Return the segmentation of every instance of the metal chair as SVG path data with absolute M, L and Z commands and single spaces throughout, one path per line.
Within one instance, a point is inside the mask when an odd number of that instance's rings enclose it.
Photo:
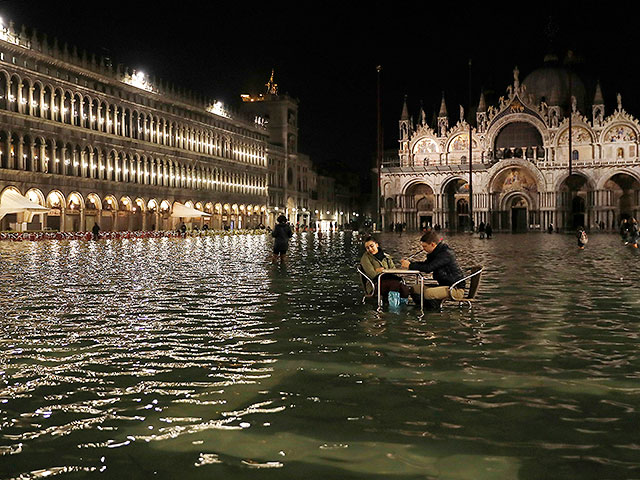
M 461 307 L 463 303 L 467 303 L 470 310 L 472 308 L 472 304 L 475 300 L 480 284 L 483 270 L 483 266 L 475 266 L 471 268 L 471 273 L 467 276 L 459 280 L 449 287 L 449 291 L 450 291 L 463 281 L 469 280 L 470 284 L 465 296 L 461 299 L 457 300 L 449 296 L 449 298 L 443 300 L 442 305 L 447 301 L 458 302 L 459 306 Z
M 368 297 L 369 298 L 376 296 L 376 289 L 377 287 L 375 282 L 371 278 L 367 276 L 362 267 L 359 263 L 356 268 L 361 277 L 361 280 L 364 291 L 364 295 L 362 299 L 363 305 Z M 370 295 L 367 291 L 367 285 L 371 285 L 371 292 Z

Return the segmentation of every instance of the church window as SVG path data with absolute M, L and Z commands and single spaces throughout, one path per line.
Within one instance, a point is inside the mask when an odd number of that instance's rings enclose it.
M 620 146 L 617 150 L 617 159 L 623 159 L 624 157 L 624 149 L 621 147 Z
M 506 125 L 498 134 L 495 141 L 495 150 L 499 151 L 502 149 L 510 150 L 511 148 L 536 147 L 543 147 L 542 137 L 536 127 L 527 122 L 514 122 Z
M 577 150 L 573 150 L 572 153 L 572 160 L 579 160 L 579 152 Z

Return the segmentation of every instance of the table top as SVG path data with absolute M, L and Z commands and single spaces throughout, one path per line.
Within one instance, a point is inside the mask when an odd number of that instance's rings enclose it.
M 386 273 L 401 274 L 422 274 L 423 272 L 416 270 L 395 269 L 385 269 L 380 273 L 382 274 Z

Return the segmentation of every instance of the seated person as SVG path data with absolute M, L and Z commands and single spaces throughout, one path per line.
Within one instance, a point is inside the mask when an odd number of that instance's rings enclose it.
M 365 251 L 360 262 L 363 269 L 367 276 L 377 284 L 377 278 L 384 269 L 391 269 L 396 268 L 390 255 L 384 253 L 378 242 L 373 237 L 369 236 L 364 240 Z M 408 298 L 410 291 L 410 287 L 404 284 L 399 276 L 391 274 L 387 274 L 381 278 L 380 286 L 381 296 L 386 301 L 389 291 L 396 291 L 400 293 L 401 298 Z M 368 295 L 373 294 L 370 284 L 367 283 L 365 287 Z
M 442 300 L 448 297 L 458 301 L 464 297 L 465 282 L 461 282 L 457 287 L 449 291 L 449 287 L 464 276 L 455 259 L 455 254 L 446 244 L 441 241 L 439 234 L 434 231 L 429 231 L 421 237 L 420 241 L 422 248 L 427 254 L 426 260 L 422 262 L 411 262 L 405 258 L 401 262 L 401 267 L 405 269 L 416 270 L 427 273 L 432 273 L 439 286 L 424 288 L 425 308 L 439 308 Z M 419 305 L 419 288 L 416 284 L 413 288 L 412 298 Z M 414 295 L 418 295 L 417 301 Z

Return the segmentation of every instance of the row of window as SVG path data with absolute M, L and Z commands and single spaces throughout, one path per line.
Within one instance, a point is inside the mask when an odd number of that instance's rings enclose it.
M 217 156 L 256 165 L 266 165 L 265 144 L 240 139 L 224 131 L 220 131 L 210 128 L 202 128 L 173 120 L 168 120 L 157 115 L 120 105 L 110 103 L 103 99 L 93 98 L 85 94 L 74 92 L 26 78 L 21 78 L 16 74 L 10 75 L 4 71 L 0 71 L 0 109 L 106 133 L 187 150 L 212 156 Z
M 535 150 L 530 147 L 525 149 L 519 148 L 502 148 L 498 149 L 494 152 L 490 152 L 486 158 L 483 151 L 480 155 L 480 158 L 476 160 L 481 163 L 485 163 L 485 158 L 491 161 L 514 158 L 522 158 L 530 160 L 544 160 L 545 156 L 543 148 Z M 443 165 L 442 161 L 431 159 L 422 155 L 415 155 L 413 161 L 413 166 Z M 615 147 L 615 159 L 620 160 L 625 159 L 625 155 L 626 151 L 624 147 Z M 467 163 L 467 157 L 463 155 L 459 159 L 455 158 L 447 159 L 445 164 L 453 164 L 458 163 L 463 164 Z M 636 154 L 636 148 L 632 144 L 629 148 L 628 157 L 633 158 Z M 580 152 L 577 150 L 572 150 L 572 161 L 580 160 Z M 613 153 L 610 147 L 606 148 L 610 158 Z M 388 166 L 395 166 L 394 162 L 384 163 Z
M 180 188 L 201 189 L 255 195 L 266 196 L 266 175 L 228 172 L 218 168 L 186 165 L 177 161 L 121 151 L 99 149 L 91 146 L 84 147 L 39 137 L 33 138 L 28 135 L 21 136 L 15 133 L 10 135 L 0 130 L 0 168 L 13 169 L 103 180 Z

